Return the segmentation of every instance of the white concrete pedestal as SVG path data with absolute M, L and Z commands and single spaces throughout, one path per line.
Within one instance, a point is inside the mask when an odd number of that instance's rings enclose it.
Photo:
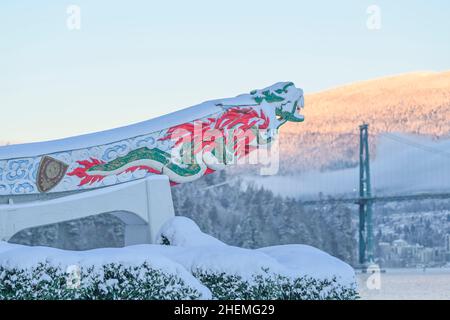
M 36 201 L 20 204 L 8 204 L 0 205 L 0 240 L 7 241 L 16 233 L 24 229 L 82 218 L 103 213 L 111 213 L 126 223 L 125 236 L 125 245 L 144 243 L 153 243 L 157 233 L 164 222 L 174 216 L 174 212 L 169 179 L 164 175 L 156 175 L 148 178 L 105 188 L 82 192 L 51 200 Z

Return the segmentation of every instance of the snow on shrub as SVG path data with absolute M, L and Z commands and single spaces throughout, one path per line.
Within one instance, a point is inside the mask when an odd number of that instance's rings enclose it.
M 63 268 L 54 266 L 46 261 L 30 269 L 9 268 L 0 266 L 0 299 L 6 300 L 29 299 L 37 300 L 78 299 L 108 300 L 119 299 L 138 300 L 163 299 L 197 299 L 202 298 L 202 294 L 193 287 L 188 285 L 181 277 L 155 269 L 145 262 L 138 266 L 125 266 L 113 263 L 104 265 L 100 267 L 80 267 L 80 278 L 79 285 L 74 285 L 69 282 L 70 277 Z
M 293 244 L 289 245 L 275 246 L 257 249 L 257 251 L 264 253 L 274 259 L 279 263 L 288 268 L 291 273 L 294 277 L 304 277 L 329 281 L 333 281 L 339 283 L 344 286 L 349 287 L 354 286 L 356 282 L 354 269 L 348 264 L 337 258 L 332 256 L 325 252 L 313 247 L 306 245 L 300 245 Z
M 253 250 L 229 246 L 218 240 L 201 232 L 197 225 L 191 219 L 176 216 L 163 226 L 158 236 L 158 245 L 139 245 L 121 248 L 98 249 L 86 251 L 69 251 L 40 247 L 30 247 L 0 243 L 0 299 L 217 299 L 354 299 L 358 298 L 354 270 L 340 260 L 312 247 L 299 245 L 278 246 Z M 75 265 L 75 279 L 71 278 L 67 271 Z
M 358 295 L 356 288 L 355 272 L 348 264 L 318 249 L 304 245 L 288 245 L 271 247 L 252 250 L 228 246 L 216 239 L 201 232 L 197 225 L 190 219 L 183 217 L 175 217 L 167 222 L 161 230 L 158 239 L 162 243 L 184 247 L 183 250 L 172 250 L 161 253 L 181 264 L 206 286 L 211 290 L 214 298 L 219 299 L 356 299 Z
M 166 245 L 170 245 L 183 247 L 202 246 L 216 245 L 221 246 L 225 246 L 225 244 L 219 240 L 207 234 L 203 233 L 194 221 L 186 217 L 177 216 L 167 221 L 161 228 L 156 238 L 156 243 Z
M 140 250 L 139 254 L 135 254 L 126 248 L 97 249 L 86 251 L 68 251 L 50 248 L 19 246 L 0 242 L 0 299 L 151 299 L 211 299 L 211 292 L 180 265 L 151 250 Z M 75 275 L 75 280 L 79 279 L 79 284 L 73 282 L 73 271 L 79 269 L 79 275 Z
M 358 293 L 355 286 L 344 286 L 338 282 L 336 278 L 326 279 L 316 279 L 307 276 L 297 277 L 292 277 L 271 272 L 269 269 L 264 269 L 265 275 L 261 274 L 254 276 L 249 280 L 237 275 L 232 275 L 224 273 L 213 273 L 206 271 L 198 271 L 193 274 L 212 291 L 214 298 L 224 300 L 352 300 L 358 298 Z

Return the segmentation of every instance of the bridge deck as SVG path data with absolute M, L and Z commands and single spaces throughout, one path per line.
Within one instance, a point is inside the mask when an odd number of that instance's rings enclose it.
M 374 202 L 388 202 L 411 201 L 417 200 L 438 199 L 450 199 L 450 193 L 422 193 L 420 194 L 407 195 L 385 196 L 376 196 L 368 198 L 346 198 L 328 199 L 312 200 L 302 201 L 301 203 L 306 206 L 310 206 L 319 205 L 347 203 L 352 204 L 356 204 L 365 203 L 369 201 Z

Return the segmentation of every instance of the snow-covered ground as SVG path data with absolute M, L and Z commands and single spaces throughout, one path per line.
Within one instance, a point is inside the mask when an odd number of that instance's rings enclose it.
M 289 245 L 264 248 L 253 250 L 229 246 L 214 238 L 201 232 L 197 225 L 190 219 L 182 217 L 176 217 L 164 224 L 159 236 L 159 241 L 171 245 L 138 245 L 122 248 L 106 248 L 83 251 L 69 251 L 45 247 L 31 247 L 0 242 L 0 267 L 23 269 L 31 269 L 44 262 L 64 270 L 71 266 L 77 266 L 81 268 L 98 267 L 111 263 L 119 264 L 125 266 L 138 266 L 146 262 L 153 268 L 168 274 L 175 275 L 184 280 L 186 284 L 200 292 L 203 299 L 211 298 L 211 291 L 192 275 L 199 271 L 206 271 L 213 274 L 225 274 L 239 277 L 246 281 L 252 281 L 256 275 L 267 274 L 267 270 L 274 274 L 281 275 L 291 278 L 307 277 L 322 280 L 337 278 L 337 283 L 345 287 L 355 286 L 355 272 L 349 265 L 334 257 L 313 247 L 302 245 Z

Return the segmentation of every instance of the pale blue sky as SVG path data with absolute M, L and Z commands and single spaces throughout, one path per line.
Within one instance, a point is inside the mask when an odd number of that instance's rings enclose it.
M 111 128 L 144 120 L 210 99 L 232 96 L 281 81 L 293 81 L 308 93 L 351 82 L 412 71 L 450 71 L 450 2 L 443 0 L 428 1 L 410 0 L 274 1 L 236 1 L 91 1 L 45 1 L 5 0 L 0 5 L 0 141 L 26 142 L 53 139 Z M 69 31 L 66 26 L 66 9 L 71 3 L 81 7 L 81 31 Z M 366 29 L 367 7 L 373 3 L 381 8 L 381 30 L 373 31 Z

